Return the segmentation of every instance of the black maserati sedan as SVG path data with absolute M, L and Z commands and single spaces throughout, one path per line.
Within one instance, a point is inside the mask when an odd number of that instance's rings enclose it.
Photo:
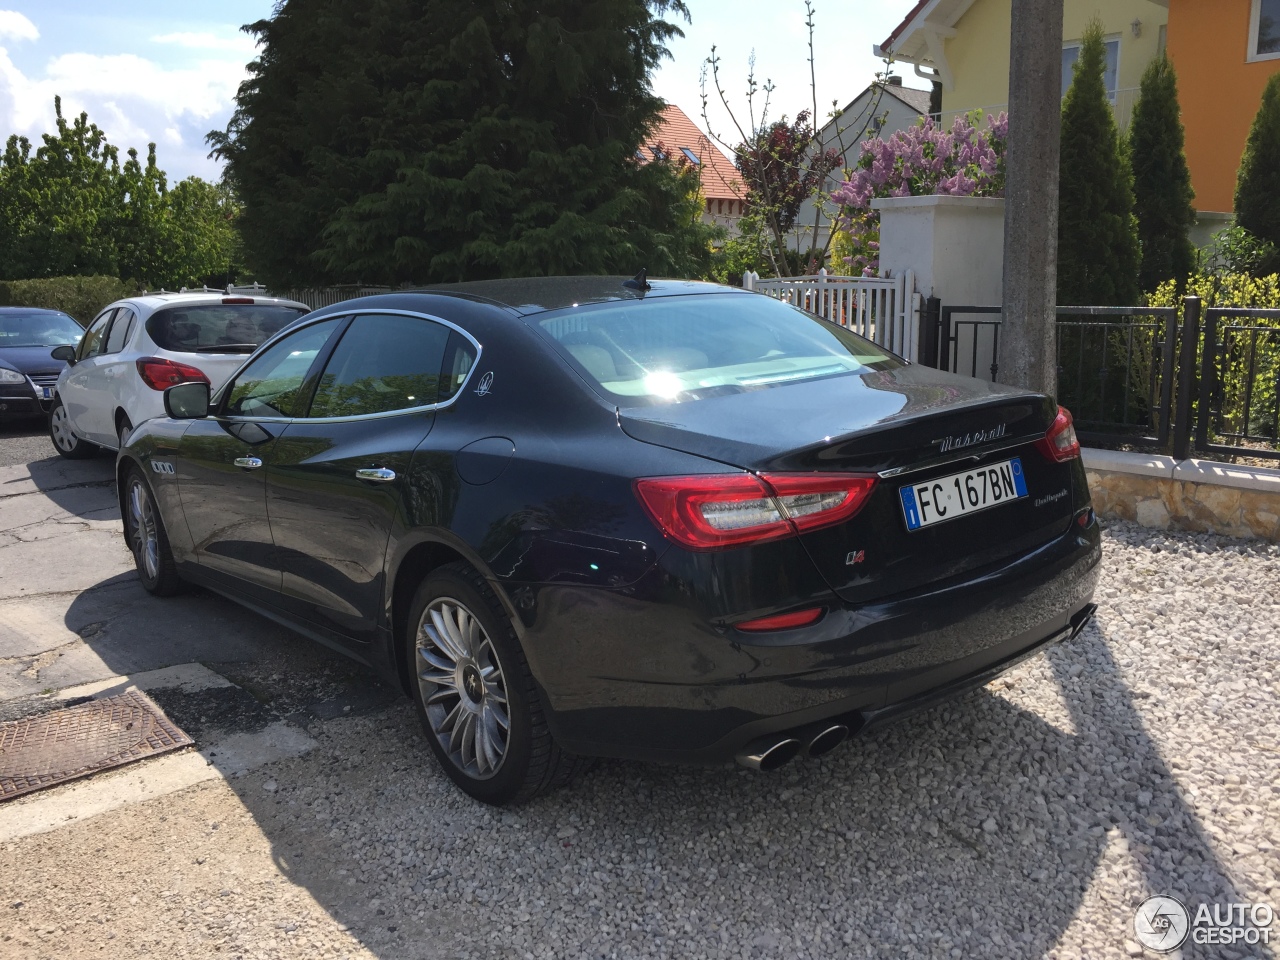
M 162 596 L 196 582 L 373 666 L 414 699 L 430 745 L 446 773 L 470 796 L 494 804 L 520 802 L 569 779 L 586 756 L 712 763 L 732 759 L 761 770 L 830 750 L 854 732 L 979 684 L 1051 643 L 1073 637 L 1092 614 L 1101 543 L 1070 414 L 1045 396 L 913 365 L 836 325 L 761 294 L 693 282 L 583 277 L 476 282 L 352 300 L 315 311 L 263 344 L 213 397 L 206 382 L 180 383 L 166 390 L 166 416 L 138 426 L 117 460 L 122 512 L 143 585 Z

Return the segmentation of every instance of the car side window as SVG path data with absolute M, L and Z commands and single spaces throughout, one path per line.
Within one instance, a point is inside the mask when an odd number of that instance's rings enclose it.
M 358 416 L 421 407 L 438 402 L 446 348 L 453 331 L 441 324 L 417 316 L 369 314 L 357 316 L 338 344 L 321 375 L 308 416 L 314 418 Z
M 451 336 L 446 350 L 439 393 L 439 402 L 444 402 L 453 396 L 460 390 L 476 360 L 477 352 L 471 342 L 455 331 Z
M 119 308 L 110 329 L 105 347 L 100 351 L 104 354 L 114 354 L 122 350 L 132 330 L 135 319 L 134 313 L 126 308 Z
M 96 355 L 100 352 L 107 329 L 116 310 L 112 309 L 106 311 L 101 315 L 90 325 L 78 346 L 76 356 L 77 361 Z
M 304 388 L 309 370 L 344 318 L 334 318 L 310 325 L 280 340 L 252 361 L 228 387 L 223 415 L 242 417 L 291 418 L 299 415 L 309 391 Z

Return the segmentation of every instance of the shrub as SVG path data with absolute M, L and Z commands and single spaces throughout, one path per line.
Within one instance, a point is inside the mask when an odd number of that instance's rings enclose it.
M 107 276 L 68 276 L 39 279 L 0 281 L 0 305 L 37 307 L 62 311 L 77 319 L 83 325 L 87 325 L 99 311 L 109 303 L 137 292 L 135 285 Z
M 1004 151 L 1008 128 L 1008 117 L 1003 112 L 996 117 L 988 116 L 985 129 L 976 129 L 974 116 L 958 116 L 946 133 L 928 117 L 915 126 L 892 134 L 888 140 L 875 137 L 861 143 L 861 154 L 850 179 L 834 191 L 831 198 L 843 208 L 839 228 L 848 237 L 839 241 L 838 250 L 847 251 L 843 259 L 854 275 L 874 276 L 879 266 L 879 213 L 870 206 L 873 198 L 932 195 L 979 196 L 1002 196 L 1004 185 Z
M 1215 233 L 1211 243 L 1200 253 L 1201 269 L 1206 274 L 1226 276 L 1240 274 L 1256 277 L 1265 277 L 1280 271 L 1280 249 L 1274 244 L 1257 236 L 1237 224 Z
M 1221 375 L 1221 393 L 1214 403 L 1216 413 L 1213 428 L 1217 432 L 1277 437 L 1277 385 L 1280 380 L 1280 320 L 1252 317 L 1247 324 L 1260 330 L 1255 336 L 1238 334 L 1224 337 L 1220 321 L 1217 336 L 1223 346 L 1217 362 Z M 1280 309 L 1280 275 L 1274 274 L 1260 278 L 1241 273 L 1231 274 L 1196 274 L 1187 281 L 1185 294 L 1201 297 L 1203 308 L 1220 307 Z M 1161 285 L 1149 299 L 1152 306 L 1182 306 L 1177 284 L 1170 281 Z M 1244 423 L 1246 392 L 1249 396 L 1249 423 Z
M 1252 125 L 1240 165 L 1234 201 L 1237 223 L 1255 236 L 1280 247 L 1280 73 L 1271 77 L 1264 91 L 1260 107 Z
M 1192 205 L 1194 196 L 1185 154 L 1185 139 L 1177 95 L 1176 76 L 1171 62 L 1163 55 L 1151 62 L 1145 70 L 1129 133 L 1130 157 L 1133 165 L 1135 210 L 1141 247 L 1140 288 L 1150 292 L 1167 279 L 1184 279 L 1194 268 L 1195 251 L 1189 237 L 1189 229 L 1196 217 Z
M 1130 305 L 1138 302 L 1139 245 L 1133 195 L 1133 179 L 1125 144 L 1119 135 L 1104 83 L 1105 50 L 1102 24 L 1095 19 L 1085 31 L 1080 54 L 1073 68 L 1073 79 L 1063 104 L 1060 159 L 1057 287 L 1059 304 Z

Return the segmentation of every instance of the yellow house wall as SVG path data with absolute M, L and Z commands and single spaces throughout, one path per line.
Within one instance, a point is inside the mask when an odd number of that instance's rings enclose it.
M 956 24 L 957 36 L 944 41 L 944 50 L 955 80 L 954 89 L 943 91 L 943 112 L 949 114 L 980 108 L 1003 107 L 1008 101 L 1009 54 L 1011 30 L 1011 0 L 976 0 Z M 1167 23 L 1167 9 L 1151 0 L 1064 0 L 1064 43 L 1080 39 L 1089 21 L 1096 15 L 1101 21 L 1107 35 L 1119 35 L 1120 45 L 1117 85 L 1120 90 L 1138 87 L 1144 68 L 1158 52 L 1159 27 Z M 1135 18 L 1142 21 L 1141 35 L 1135 38 L 1130 27 Z M 1122 93 L 1117 99 L 1123 101 L 1127 98 Z

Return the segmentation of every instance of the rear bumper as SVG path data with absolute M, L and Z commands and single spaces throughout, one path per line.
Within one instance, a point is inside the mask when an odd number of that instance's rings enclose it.
M 581 754 L 695 763 L 722 763 L 759 738 L 824 721 L 839 720 L 854 730 L 920 709 L 981 683 L 1053 643 L 1068 638 L 1091 612 L 1101 553 L 1097 521 L 992 568 L 875 603 L 850 606 L 832 596 L 826 617 L 812 627 L 766 635 L 751 635 L 698 620 L 678 604 L 596 589 L 548 588 L 539 595 L 539 615 L 524 633 L 532 667 L 550 702 L 552 729 L 565 748 Z

